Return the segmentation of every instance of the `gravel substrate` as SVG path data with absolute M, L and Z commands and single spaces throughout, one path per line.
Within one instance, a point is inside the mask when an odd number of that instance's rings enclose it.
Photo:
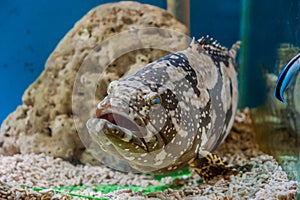
M 69 191 L 65 190 L 59 192 L 51 189 L 55 187 L 79 185 L 90 186 L 71 192 L 74 194 L 91 196 L 110 199 L 129 199 L 133 200 L 144 199 L 222 199 L 226 200 L 231 199 L 296 199 L 297 183 L 288 179 L 286 174 L 278 164 L 272 157 L 261 152 L 253 141 L 253 137 L 248 109 L 237 113 L 236 122 L 231 133 L 226 140 L 220 147 L 216 153 L 220 154 L 229 162 L 233 164 L 249 164 L 253 166 L 251 170 L 239 176 L 232 176 L 228 179 L 219 178 L 209 183 L 204 183 L 198 184 L 199 177 L 195 174 L 190 177 L 184 177 L 173 181 L 170 177 L 163 178 L 160 182 L 151 176 L 138 174 L 126 174 L 101 166 L 85 166 L 79 165 L 75 166 L 67 162 L 60 159 L 56 159 L 42 154 L 38 155 L 31 154 L 25 155 L 15 155 L 10 157 L 0 156 L 0 199 L 79 199 L 84 197 L 67 195 Z M 94 192 L 91 188 L 101 184 L 110 185 L 120 185 L 139 186 L 144 187 L 166 185 L 182 185 L 181 190 L 168 189 L 164 191 L 145 194 L 138 192 L 133 192 L 129 189 L 123 189 L 105 194 L 98 192 Z M 48 188 L 43 190 L 35 191 L 24 188 Z

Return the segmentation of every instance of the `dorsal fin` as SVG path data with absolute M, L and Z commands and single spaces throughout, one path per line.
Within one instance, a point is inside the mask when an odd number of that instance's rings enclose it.
M 211 37 L 207 35 L 208 36 L 202 37 L 196 42 L 198 52 L 204 51 L 206 53 L 210 56 L 215 64 L 215 65 L 219 66 L 221 62 L 225 64 L 225 66 L 229 67 L 230 60 L 232 60 L 229 51 L 226 47 L 221 46 L 219 42 Z
M 212 56 L 227 57 L 228 59 L 229 53 L 228 48 L 221 46 L 219 42 L 208 35 L 204 37 L 202 37 L 197 41 L 198 45 L 199 45 L 204 49 L 206 53 Z

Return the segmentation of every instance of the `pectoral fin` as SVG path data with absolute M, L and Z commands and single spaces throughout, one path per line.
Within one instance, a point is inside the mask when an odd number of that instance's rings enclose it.
M 216 155 L 211 153 L 207 153 L 204 157 L 200 156 L 195 158 L 189 162 L 189 164 L 201 178 L 207 182 L 212 179 L 218 176 L 224 176 L 222 177 L 227 178 L 231 175 L 236 175 L 243 172 L 248 171 L 250 170 L 251 166 L 245 165 L 247 166 L 231 166 L 225 161 L 220 157 Z

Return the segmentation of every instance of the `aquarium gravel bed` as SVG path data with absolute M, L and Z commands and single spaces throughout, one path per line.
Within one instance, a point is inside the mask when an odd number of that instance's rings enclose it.
M 133 200 L 144 199 L 260 199 L 296 199 L 297 182 L 288 179 L 286 174 L 278 164 L 272 157 L 261 152 L 253 140 L 253 132 L 251 128 L 251 122 L 248 109 L 241 112 L 238 112 L 234 126 L 230 134 L 222 145 L 218 149 L 217 153 L 223 156 L 229 163 L 236 164 L 248 164 L 252 165 L 251 170 L 238 176 L 232 176 L 227 179 L 220 177 L 208 183 L 203 183 L 198 176 L 186 169 L 179 172 L 164 176 L 154 176 L 142 174 L 122 173 L 108 168 L 104 166 L 73 165 L 66 161 L 41 154 L 37 155 L 33 154 L 8 156 L 0 156 L 0 199 L 81 199 L 85 198 L 94 199 L 129 199 Z

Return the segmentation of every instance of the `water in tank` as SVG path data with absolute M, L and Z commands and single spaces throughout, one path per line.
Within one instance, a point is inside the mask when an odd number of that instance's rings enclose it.
M 291 180 L 300 181 L 300 74 L 295 72 L 289 86 L 284 93 L 285 102 L 280 101 L 273 96 L 279 75 L 293 58 L 300 62 L 295 56 L 300 53 L 300 0 L 267 0 L 263 1 L 253 0 L 232 0 L 228 1 L 210 0 L 199 1 L 193 0 L 176 1 L 172 0 L 161 0 L 157 1 L 145 0 L 140 0 L 139 3 L 150 4 L 172 12 L 178 20 L 185 24 L 191 37 L 198 39 L 202 36 L 209 35 L 215 38 L 224 46 L 228 48 L 237 41 L 241 40 L 242 44 L 237 62 L 239 66 L 239 108 L 249 107 L 253 124 L 255 140 L 263 151 L 274 156 Z M 9 119 L 8 115 L 16 110 L 18 106 L 22 104 L 22 96 L 27 88 L 36 81 L 45 68 L 45 63 L 50 54 L 73 26 L 79 20 L 92 8 L 103 4 L 120 2 L 113 0 L 93 0 L 89 1 L 69 0 L 62 2 L 58 0 L 46 1 L 32 1 L 11 0 L 0 2 L 0 76 L 0 83 L 2 92 L 0 98 L 0 122 Z M 14 140 L 13 128 L 9 130 L 4 129 L 2 137 L 10 142 Z M 41 120 L 41 124 L 46 124 L 52 121 L 47 118 Z M 56 133 L 50 131 L 49 138 Z M 16 121 L 17 127 L 24 127 Z M 19 116 L 33 114 L 29 112 Z M 4 142 L 0 141 L 1 149 Z M 15 150 L 19 153 L 24 153 L 20 150 Z M 112 27 L 109 31 L 116 30 Z M 236 147 L 228 147 L 232 150 Z M 40 109 L 45 112 L 51 111 Z M 15 152 L 14 147 L 11 152 Z M 10 135 L 13 139 L 9 140 Z M 79 161 L 73 156 L 74 160 Z
M 263 150 L 275 156 L 289 176 L 291 178 L 299 182 L 300 162 L 299 160 L 300 154 L 300 77 L 299 70 L 294 70 L 293 76 L 285 77 L 286 81 L 290 81 L 285 86 L 289 86 L 283 95 L 284 102 L 275 97 L 279 90 L 284 88 L 282 81 L 277 82 L 279 75 L 286 76 L 287 67 L 284 71 L 286 65 L 297 64 L 298 61 L 296 55 L 300 53 L 300 2 L 296 0 L 288 1 L 255 1 L 245 0 L 243 4 L 242 36 L 244 45 L 241 60 L 243 66 L 240 80 L 241 106 L 252 106 L 252 115 L 257 141 Z M 275 92 L 276 84 L 278 88 Z

